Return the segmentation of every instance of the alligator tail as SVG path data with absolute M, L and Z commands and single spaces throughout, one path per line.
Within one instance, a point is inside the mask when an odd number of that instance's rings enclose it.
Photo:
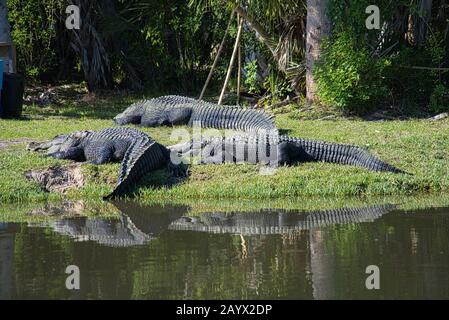
M 293 138 L 294 142 L 303 149 L 311 160 L 357 166 L 366 168 L 370 170 L 384 172 L 407 173 L 377 158 L 364 149 L 356 146 L 331 143 L 297 138 Z
M 136 140 L 127 150 L 121 163 L 118 181 L 112 193 L 104 197 L 104 200 L 108 200 L 115 197 L 123 195 L 136 185 L 142 177 L 143 177 L 150 171 L 159 169 L 166 163 L 165 156 L 159 144 L 147 137 L 143 137 Z

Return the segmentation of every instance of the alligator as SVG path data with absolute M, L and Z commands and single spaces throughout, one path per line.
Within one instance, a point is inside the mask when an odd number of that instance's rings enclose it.
M 267 164 L 274 166 L 281 165 L 290 165 L 298 162 L 315 161 L 321 161 L 360 166 L 375 171 L 384 171 L 396 173 L 404 173 L 399 169 L 378 159 L 365 150 L 355 146 L 337 144 L 270 134 L 266 134 L 226 137 L 207 137 L 199 139 L 198 143 L 194 138 L 186 143 L 179 144 L 168 148 L 154 141 L 146 134 L 136 129 L 130 128 L 110 128 L 97 131 L 77 131 L 67 135 L 59 135 L 49 142 L 39 143 L 29 143 L 28 150 L 47 150 L 47 155 L 59 159 L 68 159 L 78 161 L 88 161 L 94 164 L 101 164 L 113 161 L 121 161 L 118 181 L 113 191 L 106 199 L 125 194 L 133 186 L 147 173 L 167 165 L 172 173 L 179 176 L 186 176 L 187 172 L 181 157 L 196 155 L 195 152 L 201 151 L 200 163 L 219 163 L 230 162 L 239 163 L 243 162 Z
M 242 163 L 261 164 L 267 164 L 271 166 L 286 165 L 291 165 L 300 162 L 318 161 L 357 166 L 365 168 L 370 170 L 397 173 L 405 173 L 405 172 L 375 157 L 366 150 L 362 148 L 352 145 L 348 145 L 291 137 L 284 135 L 261 134 L 263 135 L 250 135 L 226 137 L 202 137 L 168 147 L 172 151 L 180 156 L 193 158 L 200 156 L 196 163 L 203 164 Z
M 310 230 L 336 224 L 344 224 L 370 222 L 374 221 L 395 208 L 395 205 L 375 205 L 375 206 L 359 208 L 346 208 L 298 213 L 281 210 L 265 210 L 261 212 L 251 213 L 240 212 L 224 213 L 206 213 L 196 216 L 184 216 L 171 223 L 168 228 L 169 230 L 184 231 L 191 231 L 213 233 L 223 233 L 251 235 L 287 234 L 305 230 Z
M 133 186 L 148 172 L 167 166 L 174 175 L 181 176 L 187 175 L 183 164 L 173 164 L 170 158 L 170 150 L 153 140 L 146 134 L 136 129 L 130 128 L 108 128 L 98 131 L 77 131 L 70 134 L 56 136 L 53 140 L 41 143 L 37 143 L 33 142 L 28 145 L 27 149 L 32 151 L 47 150 L 47 155 L 58 159 L 66 159 L 78 161 L 87 161 L 93 164 L 102 164 L 117 161 L 121 161 L 121 166 L 119 170 L 119 175 L 117 183 L 112 193 L 104 198 L 106 199 L 124 194 Z
M 251 132 L 272 131 L 276 131 L 276 127 L 272 116 L 263 111 L 252 108 L 244 108 L 236 106 L 224 106 L 211 103 L 182 96 L 170 95 L 141 101 L 134 103 L 123 112 L 117 115 L 114 119 L 115 123 L 119 125 L 132 124 L 139 124 L 146 127 L 153 127 L 165 125 L 169 125 L 186 124 L 190 126 L 199 126 L 203 128 L 230 129 L 241 130 Z

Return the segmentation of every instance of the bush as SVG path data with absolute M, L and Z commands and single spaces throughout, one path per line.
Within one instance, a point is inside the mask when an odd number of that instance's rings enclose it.
M 443 85 L 441 84 L 437 84 L 439 85 L 436 85 L 430 97 L 430 111 L 434 113 L 438 113 L 447 112 L 449 111 L 449 88 L 447 88 Z
M 255 94 L 260 93 L 261 89 L 261 84 L 258 78 L 258 74 L 257 73 L 258 71 L 257 60 L 253 60 L 249 62 L 248 62 L 245 67 L 246 75 L 244 82 L 247 87 L 249 93 Z
M 322 51 L 322 58 L 316 65 L 313 71 L 317 86 L 317 96 L 323 104 L 345 110 L 358 111 L 364 111 L 365 107 L 384 98 L 388 92 L 387 88 L 382 82 L 382 75 L 385 68 L 390 62 L 386 59 L 371 58 L 366 48 L 357 48 L 355 37 L 349 32 L 342 32 L 337 34 L 333 41 L 326 41 L 323 46 Z
M 430 95 L 434 87 L 434 80 L 429 70 L 423 69 L 414 69 L 413 66 L 422 66 L 431 65 L 427 52 L 421 48 L 415 48 L 405 47 L 390 56 L 391 65 L 385 71 L 386 84 L 391 90 L 395 103 L 410 108 L 420 107 L 428 104 Z
M 58 17 L 63 11 L 64 0 L 44 1 L 31 1 L 9 0 L 7 2 L 9 13 L 9 19 L 12 29 L 11 33 L 14 42 L 17 47 L 18 57 L 18 65 L 19 71 L 25 73 L 26 76 L 34 79 L 59 68 L 60 61 L 58 56 L 60 47 L 56 45 L 56 40 L 59 21 Z

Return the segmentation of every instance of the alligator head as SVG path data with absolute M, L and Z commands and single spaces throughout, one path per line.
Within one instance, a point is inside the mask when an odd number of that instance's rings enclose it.
M 56 152 L 67 151 L 71 147 L 76 146 L 86 137 L 93 132 L 91 131 L 77 131 L 70 134 L 58 135 L 51 140 L 42 142 L 32 142 L 27 145 L 27 150 L 32 151 L 46 151 L 47 154 L 51 154 Z
M 140 124 L 141 118 L 144 112 L 145 108 L 145 101 L 139 101 L 137 102 L 132 104 L 121 113 L 114 117 L 113 119 L 116 124 L 120 125 L 129 124 L 127 123 L 136 124 Z

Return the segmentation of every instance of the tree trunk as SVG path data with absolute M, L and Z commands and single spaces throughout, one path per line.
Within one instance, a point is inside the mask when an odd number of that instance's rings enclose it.
M 306 66 L 306 97 L 309 102 L 316 102 L 316 85 L 312 73 L 314 65 L 320 57 L 321 51 L 321 45 L 324 38 L 329 36 L 331 32 L 331 23 L 328 14 L 328 0 L 307 0 L 307 12 L 306 35 L 306 50 L 305 54 Z
M 0 42 L 4 42 L 11 43 L 12 39 L 11 38 L 10 25 L 8 19 L 8 12 L 7 7 L 6 0 L 0 0 Z
M 106 1 L 98 2 L 91 2 L 87 0 L 72 0 L 72 3 L 79 6 L 82 11 L 81 15 L 83 19 L 79 30 L 72 30 L 72 39 L 71 46 L 80 58 L 83 71 L 89 92 L 92 92 L 104 89 L 111 89 L 113 85 L 113 81 L 111 67 L 109 57 L 106 49 L 106 45 L 102 35 L 97 30 L 97 23 L 99 15 L 107 10 L 108 6 L 112 6 L 113 2 Z
M 336 297 L 335 282 L 335 262 L 332 258 L 333 250 L 333 248 L 325 248 L 326 233 L 321 230 L 309 230 L 310 252 L 310 264 L 312 281 L 313 297 L 316 300 L 322 300 L 331 299 Z M 328 254 L 330 250 L 332 254 Z
M 432 0 L 420 0 L 418 8 L 418 14 L 410 14 L 408 20 L 408 28 L 406 36 L 408 43 L 413 46 L 422 46 L 426 44 L 427 33 L 429 22 L 431 15 L 432 4 Z
M 417 32 L 418 34 L 418 45 L 421 46 L 425 45 L 426 41 L 428 28 L 431 16 L 432 2 L 432 0 L 421 0 L 420 7 L 420 11 L 422 15 L 420 21 L 419 25 L 417 26 L 418 30 Z

